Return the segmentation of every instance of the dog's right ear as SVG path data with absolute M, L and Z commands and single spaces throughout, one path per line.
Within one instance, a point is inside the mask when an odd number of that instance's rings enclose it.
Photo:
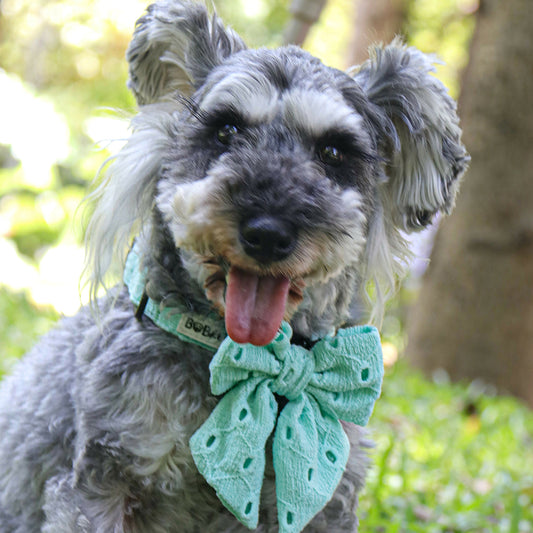
M 247 48 L 241 38 L 229 28 L 225 28 L 216 14 L 211 16 L 203 4 L 178 0 L 163 0 L 149 6 L 145 15 L 137 21 L 134 35 L 126 54 L 129 65 L 129 77 L 128 86 L 133 92 L 139 105 L 145 105 L 167 99 L 177 92 L 187 96 L 203 84 L 210 71 L 232 54 Z

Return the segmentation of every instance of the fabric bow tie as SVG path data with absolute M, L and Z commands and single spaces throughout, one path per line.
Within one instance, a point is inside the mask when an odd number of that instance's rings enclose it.
M 279 528 L 280 533 L 298 533 L 330 500 L 343 474 L 351 447 L 339 419 L 362 425 L 366 424 L 381 390 L 383 367 L 379 332 L 372 326 L 361 326 L 340 330 L 336 336 L 323 339 L 310 350 L 289 343 L 293 332 L 288 324 L 283 322 L 278 336 L 267 346 L 240 345 L 227 337 L 211 361 L 211 389 L 214 395 L 224 395 L 207 420 L 190 439 L 190 449 L 199 471 L 215 490 L 220 500 L 243 524 L 252 529 L 257 527 L 261 492 L 265 466 L 265 443 L 275 428 L 273 443 L 273 464 L 275 472 Z M 288 401 L 278 417 L 278 404 L 274 394 L 286 397 Z

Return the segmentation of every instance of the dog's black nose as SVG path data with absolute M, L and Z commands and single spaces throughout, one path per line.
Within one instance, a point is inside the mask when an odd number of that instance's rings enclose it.
M 252 217 L 243 221 L 240 226 L 240 240 L 246 254 L 260 262 L 264 263 L 268 263 L 284 259 L 294 250 L 297 240 L 296 231 L 292 223 L 270 215 L 260 215 L 262 216 Z

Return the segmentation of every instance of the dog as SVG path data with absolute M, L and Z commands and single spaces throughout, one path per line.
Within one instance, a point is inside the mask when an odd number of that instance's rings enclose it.
M 188 442 L 219 402 L 210 390 L 209 367 L 220 334 L 220 319 L 235 343 L 264 346 L 274 339 L 283 320 L 291 325 L 294 342 L 309 346 L 346 326 L 380 320 L 385 303 L 402 274 L 409 251 L 403 235 L 428 226 L 437 212 L 450 213 L 467 161 L 454 101 L 432 73 L 434 59 L 396 40 L 389 45 L 372 47 L 369 61 L 347 73 L 329 67 L 296 46 L 252 50 L 201 3 L 178 0 L 159 0 L 138 20 L 128 52 L 129 85 L 140 107 L 132 121 L 130 138 L 113 160 L 91 198 L 95 206 L 87 231 L 87 262 L 90 267 L 93 302 L 45 336 L 0 385 L 0 529 L 3 533 L 66 532 L 230 533 L 249 530 L 229 512 L 196 468 Z M 305 532 L 356 532 L 357 493 L 363 486 L 368 463 L 364 430 L 355 424 L 343 424 L 351 444 L 351 455 L 331 500 L 306 526 Z M 137 301 L 123 282 L 107 289 L 104 297 L 96 298 L 98 287 L 107 286 L 116 263 L 122 269 L 132 237 L 143 278 Z M 278 531 L 274 474 L 267 460 L 256 532 Z M 209 318 L 188 319 L 193 340 L 167 332 L 147 315 L 147 307 Z

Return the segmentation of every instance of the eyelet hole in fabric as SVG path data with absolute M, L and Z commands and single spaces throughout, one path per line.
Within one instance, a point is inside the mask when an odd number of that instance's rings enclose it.
M 246 515 L 250 514 L 250 513 L 252 509 L 253 504 L 252 502 L 248 502 L 246 506 L 245 511 L 244 511 Z
M 248 458 L 244 461 L 243 466 L 243 468 L 246 469 L 248 469 L 250 466 L 252 462 L 252 458 Z
M 330 462 L 334 464 L 336 462 L 337 458 L 335 454 L 331 451 L 327 451 L 326 453 L 326 457 Z
M 213 435 L 211 435 L 208 439 L 206 443 L 206 445 L 208 448 L 212 447 L 216 440 L 216 437 Z
M 362 370 L 361 375 L 361 379 L 366 382 L 369 378 L 369 370 L 370 369 L 366 368 Z
M 294 520 L 293 513 L 289 511 L 287 514 L 286 519 L 287 525 L 292 525 L 292 524 Z
M 308 481 L 311 482 L 314 474 L 314 471 L 311 467 L 308 471 Z
M 286 439 L 288 440 L 292 439 L 292 428 L 288 426 L 286 429 Z
M 243 421 L 246 418 L 248 414 L 248 410 L 243 408 L 240 412 L 239 415 L 239 421 Z

